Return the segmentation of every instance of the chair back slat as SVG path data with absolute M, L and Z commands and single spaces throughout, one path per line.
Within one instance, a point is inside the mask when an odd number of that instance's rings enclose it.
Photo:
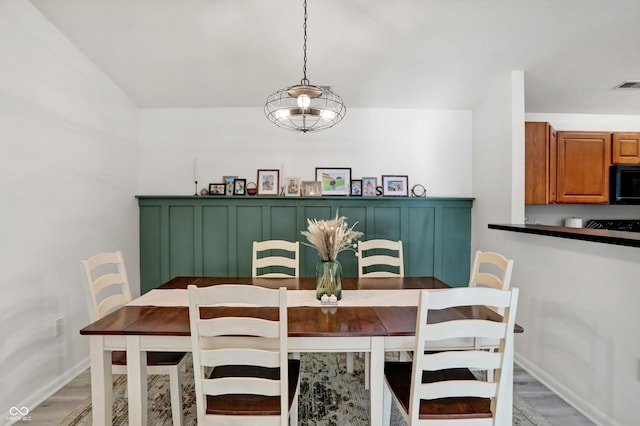
M 226 377 L 217 379 L 204 379 L 202 382 L 202 390 L 207 395 L 220 395 L 233 394 L 244 395 L 249 394 L 253 395 L 276 396 L 280 396 L 280 380 L 272 380 L 249 377 Z
M 429 341 L 440 341 L 455 338 L 473 337 L 494 338 L 499 338 L 503 336 L 506 328 L 505 324 L 486 320 L 457 320 L 434 324 L 430 327 L 429 334 Z
M 501 358 L 500 354 L 483 350 L 467 350 L 463 351 L 447 351 L 425 354 L 425 359 L 424 366 L 425 370 L 433 371 L 456 368 L 489 369 L 495 369 L 500 367 Z
M 271 321 L 258 318 L 242 317 L 238 318 L 226 317 L 218 318 L 199 320 L 199 325 L 200 335 L 207 337 L 231 335 L 235 333 L 240 333 L 253 336 L 268 338 L 279 338 L 279 325 Z
M 225 284 L 208 287 L 206 292 L 192 292 L 194 299 L 194 303 L 200 306 L 232 306 L 236 305 L 243 306 L 252 306 L 278 307 L 279 297 L 277 290 L 274 295 L 273 289 L 269 289 L 264 287 L 239 284 Z
M 256 365 L 268 368 L 278 368 L 280 361 L 279 354 L 275 351 L 228 348 L 214 350 L 216 351 L 208 350 L 200 351 L 201 363 L 204 366 L 231 365 Z
M 100 301 L 95 308 L 96 318 L 100 318 L 104 316 L 108 313 L 130 302 L 130 298 L 125 295 L 121 294 L 117 294 L 115 295 L 109 296 Z

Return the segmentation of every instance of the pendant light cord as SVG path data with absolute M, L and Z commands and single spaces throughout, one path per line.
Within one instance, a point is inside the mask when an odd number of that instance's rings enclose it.
M 304 32 L 303 55 L 303 78 L 301 81 L 301 85 L 309 85 L 309 81 L 306 76 L 307 64 L 307 20 L 308 16 L 307 9 L 307 0 L 304 0 L 304 21 L 303 28 Z

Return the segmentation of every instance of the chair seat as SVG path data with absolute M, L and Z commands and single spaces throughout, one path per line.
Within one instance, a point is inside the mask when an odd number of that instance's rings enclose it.
M 151 352 L 147 352 L 147 366 L 170 366 L 179 364 L 186 355 L 184 352 Z M 127 365 L 126 358 L 126 351 L 112 351 L 112 364 L 117 365 Z
M 447 419 L 469 419 L 488 418 L 492 417 L 490 398 L 464 397 L 453 397 L 428 400 L 421 400 L 420 411 L 420 419 L 442 420 Z M 396 362 L 385 362 L 384 373 L 389 386 L 406 413 L 409 409 L 410 393 L 410 387 L 412 375 L 412 362 Z M 432 372 L 428 371 L 423 371 L 422 383 L 432 383 L 447 380 L 477 380 L 469 369 L 451 369 Z
M 266 416 L 281 415 L 280 396 L 268 396 L 244 394 L 226 394 L 217 396 L 208 395 L 206 413 L 218 415 L 237 415 Z M 240 377 L 259 377 L 273 380 L 279 378 L 279 368 L 269 368 L 240 365 L 236 366 L 225 366 L 215 367 L 209 378 Z M 294 400 L 298 384 L 300 372 L 300 360 L 290 359 L 288 363 L 288 403 L 290 409 Z

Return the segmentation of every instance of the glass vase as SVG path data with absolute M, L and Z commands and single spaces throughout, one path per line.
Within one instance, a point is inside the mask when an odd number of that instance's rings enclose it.
M 342 288 L 341 284 L 342 272 L 342 265 L 336 260 L 332 261 L 321 261 L 316 266 L 316 295 L 318 300 L 325 294 L 329 296 L 334 295 L 339 301 L 341 298 Z

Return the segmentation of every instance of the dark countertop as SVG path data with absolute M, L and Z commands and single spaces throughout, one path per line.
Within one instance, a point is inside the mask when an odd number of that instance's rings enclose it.
M 548 236 L 596 242 L 623 246 L 640 247 L 640 232 L 631 232 L 607 230 L 582 228 L 571 228 L 558 226 L 534 225 L 489 224 L 487 228 L 492 229 L 515 232 Z

